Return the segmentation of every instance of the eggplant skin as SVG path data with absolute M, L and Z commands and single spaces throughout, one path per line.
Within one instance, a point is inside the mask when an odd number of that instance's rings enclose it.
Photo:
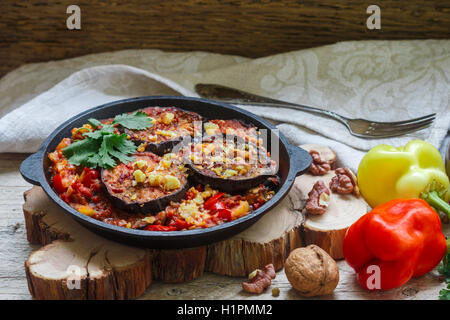
M 137 140 L 132 140 L 138 145 L 146 143 L 146 146 L 145 151 L 147 151 L 158 155 L 161 156 L 169 152 L 179 143 L 183 140 L 183 137 L 178 137 L 178 138 L 161 142 L 159 143 L 151 143 L 143 141 Z M 130 131 L 127 129 L 121 129 L 123 130 L 119 130 L 127 134 L 130 134 Z
M 117 196 L 123 193 L 112 192 L 113 188 L 118 186 L 111 186 L 108 176 L 111 177 L 111 170 L 117 169 L 117 166 L 113 169 L 101 169 L 101 180 L 105 188 L 106 193 L 114 206 L 121 210 L 133 213 L 156 213 L 165 209 L 166 206 L 170 204 L 171 201 L 177 202 L 184 198 L 186 193 L 190 187 L 189 180 L 185 177 L 183 173 L 173 170 L 179 170 L 175 167 L 168 169 L 166 173 L 171 174 L 178 177 L 179 180 L 182 185 L 179 189 L 166 195 L 144 201 L 141 199 L 137 199 L 137 201 L 129 200 L 122 197 Z M 160 157 L 152 153 L 146 152 L 141 153 L 136 153 L 132 155 L 137 159 L 135 160 L 146 159 L 158 163 L 161 159 Z M 118 171 L 117 174 L 124 173 L 123 171 Z M 126 191 L 126 182 L 123 188 Z M 118 166 L 126 166 L 123 164 L 119 164 Z M 125 170 L 135 170 L 126 168 Z M 133 179 L 132 175 L 128 179 Z
M 190 164 L 188 164 L 191 174 L 190 178 L 193 184 L 210 185 L 213 189 L 217 189 L 224 192 L 231 194 L 235 194 L 245 192 L 259 185 L 264 183 L 269 177 L 273 177 L 275 175 L 260 175 L 255 177 L 244 179 L 228 179 L 217 177 L 210 176 L 203 174 L 193 166 Z
M 276 166 L 270 168 L 270 172 L 261 173 L 255 176 L 222 178 L 214 174 L 208 174 L 204 168 L 198 168 L 189 160 L 185 163 L 190 172 L 190 180 L 195 184 L 209 185 L 213 188 L 232 194 L 235 194 L 245 192 L 261 184 L 265 183 L 268 178 L 276 176 L 278 169 L 278 165 L 273 162 Z M 194 143 L 209 142 L 213 141 L 217 135 L 213 136 L 207 136 L 200 140 L 195 140 Z M 235 136 L 234 138 L 235 142 L 250 144 L 241 137 Z M 264 148 L 251 144 L 256 148 L 268 155 Z M 267 160 L 271 159 L 267 155 Z M 186 154 L 184 158 L 186 159 Z
M 203 118 L 197 113 L 174 107 L 147 107 L 140 110 L 146 113 L 151 117 L 157 119 L 165 113 L 171 113 L 176 115 L 179 122 L 173 122 L 167 126 L 157 127 L 154 127 L 162 125 L 159 123 L 152 127 L 142 130 L 132 130 L 119 126 L 118 130 L 130 136 L 132 141 L 134 141 L 137 145 L 146 144 L 146 151 L 154 153 L 161 156 L 170 151 L 187 136 L 194 136 L 194 122 L 197 121 L 201 122 Z M 160 134 L 155 132 L 159 129 L 173 131 L 177 134 L 171 139 L 166 140 L 161 138 Z M 146 140 L 144 136 L 140 135 L 143 131 L 149 134 L 158 136 L 157 141 L 154 142 Z
M 136 202 L 127 202 L 123 200 L 112 195 L 109 189 L 106 187 L 108 196 L 115 207 L 119 209 L 127 212 L 148 214 L 149 213 L 155 213 L 159 212 L 163 210 L 169 205 L 171 201 L 177 202 L 184 198 L 187 191 L 189 190 L 190 186 L 187 180 L 184 185 L 177 191 L 164 197 L 156 199 L 146 202 L 142 203 Z

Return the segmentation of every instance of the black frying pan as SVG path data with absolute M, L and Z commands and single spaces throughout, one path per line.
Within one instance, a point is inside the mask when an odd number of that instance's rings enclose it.
M 199 246 L 222 240 L 243 231 L 254 223 L 284 198 L 292 187 L 295 177 L 307 170 L 312 160 L 308 152 L 298 147 L 291 145 L 280 132 L 279 135 L 271 134 L 276 128 L 265 120 L 249 112 L 237 107 L 204 99 L 181 97 L 159 96 L 126 99 L 106 104 L 86 111 L 68 120 L 56 129 L 44 142 L 38 151 L 27 158 L 21 164 L 20 171 L 25 180 L 35 185 L 40 185 L 51 199 L 68 214 L 81 224 L 94 232 L 110 239 L 130 244 L 154 248 L 182 248 Z M 72 208 L 61 199 L 51 186 L 48 170 L 50 162 L 46 154 L 53 152 L 62 138 L 71 136 L 71 128 L 83 126 L 89 118 L 103 119 L 111 118 L 118 114 L 129 112 L 149 106 L 172 107 L 178 107 L 185 110 L 196 112 L 207 119 L 239 119 L 253 124 L 259 128 L 268 130 L 267 138 L 264 142 L 269 149 L 275 143 L 279 144 L 279 174 L 281 183 L 274 197 L 258 209 L 239 219 L 209 228 L 178 231 L 163 232 L 129 229 L 108 224 L 89 217 Z

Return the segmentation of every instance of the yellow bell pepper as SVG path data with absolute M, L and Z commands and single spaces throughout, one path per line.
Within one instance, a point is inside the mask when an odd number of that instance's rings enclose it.
M 407 145 L 396 148 L 388 145 L 379 145 L 373 148 L 364 156 L 359 165 L 358 172 L 358 182 L 361 193 L 370 206 L 374 208 L 379 205 L 393 199 L 406 198 L 421 198 L 428 202 L 432 207 L 445 213 L 450 217 L 450 206 L 448 202 L 450 197 L 449 180 L 446 174 L 443 160 L 438 150 L 431 144 L 421 140 L 412 140 Z

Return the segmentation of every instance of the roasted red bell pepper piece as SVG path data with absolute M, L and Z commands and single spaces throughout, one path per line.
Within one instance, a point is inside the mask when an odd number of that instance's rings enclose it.
M 147 225 L 144 229 L 148 231 L 176 231 L 177 229 L 177 228 L 172 226 L 156 225 Z
M 227 221 L 231 221 L 232 219 L 232 214 L 231 210 L 227 209 L 223 208 L 225 209 L 222 209 L 218 210 L 218 217 L 223 220 Z
M 92 193 L 89 188 L 86 187 L 81 183 L 77 181 L 72 185 L 72 186 L 75 191 L 84 196 L 88 198 L 90 198 L 93 196 Z
M 65 192 L 66 190 L 62 182 L 62 176 L 59 174 L 58 174 L 53 177 L 53 186 L 58 193 L 59 194 L 61 194 Z
M 99 173 L 97 170 L 86 167 L 85 169 L 84 167 L 83 178 L 81 181 L 84 186 L 89 188 L 94 180 L 98 178 L 99 174 Z
M 209 198 L 204 204 L 204 208 L 211 211 L 216 211 L 222 207 L 219 203 L 219 207 L 216 207 L 216 206 L 218 202 L 224 195 L 224 193 L 222 192 L 220 192 L 215 195 Z
M 183 220 L 179 219 L 174 219 L 176 220 L 172 220 L 172 222 L 168 225 L 171 226 L 172 226 L 176 228 L 176 230 L 180 230 L 187 229 L 193 225 Z
M 343 250 L 346 261 L 356 272 L 358 281 L 362 287 L 369 290 L 390 289 L 403 285 L 413 277 L 420 276 L 432 270 L 442 259 L 446 250 L 446 240 L 441 230 L 441 221 L 438 215 L 426 202 L 420 199 L 395 199 L 378 206 L 355 222 L 348 230 L 345 236 L 343 244 Z

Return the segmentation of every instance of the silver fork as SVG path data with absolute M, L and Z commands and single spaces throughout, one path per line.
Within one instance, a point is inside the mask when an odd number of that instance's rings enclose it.
M 348 129 L 352 135 L 364 138 L 383 138 L 403 135 L 415 131 L 426 128 L 431 125 L 435 118 L 435 113 L 413 119 L 394 122 L 383 122 L 371 121 L 363 119 L 353 119 L 342 116 L 334 112 L 318 108 L 287 102 L 257 95 L 236 89 L 224 86 L 212 84 L 196 84 L 195 91 L 202 97 L 223 102 L 245 105 L 256 105 L 276 107 L 282 107 L 294 109 L 329 117 L 343 123 Z

